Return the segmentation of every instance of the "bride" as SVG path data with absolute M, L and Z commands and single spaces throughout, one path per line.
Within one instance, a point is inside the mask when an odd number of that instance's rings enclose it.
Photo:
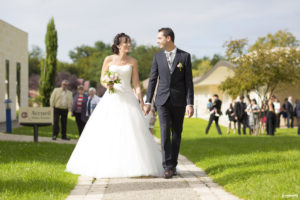
M 123 33 L 115 35 L 112 50 L 114 54 L 105 58 L 102 68 L 101 78 L 101 82 L 107 89 L 114 88 L 116 93 L 106 92 L 89 119 L 75 148 L 67 164 L 66 171 L 76 174 L 98 178 L 130 177 L 149 176 L 162 176 L 163 172 L 161 155 L 148 129 L 142 108 L 144 104 L 139 83 L 138 68 L 137 60 L 127 55 L 130 50 L 131 44 L 131 40 L 129 36 Z M 107 85 L 102 82 L 104 74 L 107 70 L 118 73 L 121 80 L 121 84 L 111 84 Z M 133 92 L 131 86 L 131 81 L 139 100 L 139 103 Z

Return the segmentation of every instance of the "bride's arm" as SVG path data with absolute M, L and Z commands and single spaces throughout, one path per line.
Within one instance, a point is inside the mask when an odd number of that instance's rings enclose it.
M 133 71 L 132 72 L 132 81 L 133 87 L 138 98 L 140 102 L 140 105 L 142 108 L 143 109 L 144 104 L 142 96 L 142 91 L 140 85 L 138 70 L 138 64 L 136 60 L 134 59 L 133 63 L 132 64 Z
M 110 56 L 107 56 L 104 60 L 102 67 L 102 69 L 101 73 L 100 82 L 105 88 L 109 88 L 113 87 L 113 84 L 108 84 L 110 85 L 103 83 L 103 82 L 105 71 L 107 71 L 109 68 L 109 64 L 111 61 L 111 60 Z

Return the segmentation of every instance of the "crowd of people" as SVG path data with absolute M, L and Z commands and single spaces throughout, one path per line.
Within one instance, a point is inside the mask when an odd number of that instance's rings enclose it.
M 251 99 L 249 103 L 246 103 L 243 94 L 236 99 L 232 101 L 230 105 L 225 114 L 228 116 L 228 122 L 227 133 L 228 135 L 232 129 L 234 134 L 237 132 L 240 136 L 241 132 L 241 128 L 244 135 L 246 135 L 246 131 L 248 127 L 250 135 L 258 135 L 262 134 L 266 131 L 267 135 L 274 135 L 276 131 L 276 128 L 280 128 L 282 118 L 284 121 L 284 125 L 288 128 L 294 128 L 294 118 L 297 117 L 298 121 L 298 135 L 300 135 L 300 101 L 297 99 L 294 103 L 292 96 L 285 99 L 282 105 L 279 100 L 276 96 L 272 95 L 268 100 L 263 101 L 260 107 L 256 99 Z M 218 123 L 220 115 L 222 114 L 221 107 L 222 101 L 219 99 L 217 94 L 215 94 L 212 99 L 208 100 L 207 108 L 210 112 L 210 116 L 208 124 L 206 130 L 206 134 L 208 134 L 209 128 L 214 120 L 216 127 L 219 134 L 222 134 Z
M 53 140 L 57 139 L 59 132 L 59 120 L 61 123 L 61 135 L 63 140 L 71 140 L 66 136 L 67 126 L 67 119 L 69 111 L 71 111 L 71 116 L 75 117 L 79 135 L 80 136 L 84 128 L 86 123 L 91 115 L 96 106 L 99 102 L 101 98 L 96 95 L 96 89 L 92 87 L 88 89 L 88 93 L 84 91 L 84 87 L 81 85 L 78 86 L 77 92 L 73 98 L 72 92 L 67 89 L 69 81 L 63 80 L 60 88 L 55 88 L 51 95 L 50 100 L 50 105 L 54 110 L 53 133 Z
M 54 110 L 53 133 L 53 140 L 56 140 L 59 134 L 60 130 L 59 121 L 61 125 L 61 135 L 63 140 L 71 140 L 67 136 L 66 131 L 67 133 L 67 119 L 69 111 L 71 111 L 71 116 L 75 117 L 77 127 L 79 136 L 80 136 L 89 118 L 99 102 L 102 98 L 96 95 L 96 89 L 92 87 L 85 93 L 83 85 L 79 85 L 77 89 L 77 93 L 73 96 L 71 91 L 67 89 L 69 83 L 67 80 L 63 80 L 60 88 L 55 88 L 51 95 L 50 100 L 50 105 Z M 149 127 L 149 130 L 153 136 L 154 131 L 154 127 L 156 120 L 156 108 L 153 102 L 151 106 L 150 112 L 145 116 L 146 121 Z

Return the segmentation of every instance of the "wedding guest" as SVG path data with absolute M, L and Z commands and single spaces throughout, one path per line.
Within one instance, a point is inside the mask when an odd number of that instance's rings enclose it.
M 228 115 L 228 121 L 227 134 L 229 134 L 232 126 L 233 128 L 233 133 L 236 134 L 236 122 L 237 122 L 235 118 L 234 105 L 235 107 L 235 101 L 233 100 L 231 104 L 230 103 L 230 107 L 226 110 L 226 115 Z
M 273 137 L 276 129 L 276 116 L 275 112 L 274 99 L 276 99 L 272 95 L 268 102 L 268 106 L 267 117 L 266 127 L 267 135 L 272 135 Z
M 235 113 L 235 117 L 237 121 L 238 125 L 238 133 L 240 136 L 241 132 L 241 125 L 243 125 L 243 134 L 246 135 L 247 119 L 247 115 L 246 110 L 247 106 L 245 102 L 244 101 L 244 97 L 245 96 L 241 95 L 238 102 L 236 102 L 234 109 Z
M 79 85 L 78 88 L 78 93 L 74 96 L 73 100 L 72 111 L 72 116 L 75 116 L 77 126 L 79 135 L 80 137 L 87 121 L 86 110 L 88 97 L 85 93 L 84 95 L 84 87 L 81 85 Z
M 66 133 L 67 129 L 67 121 L 68 111 L 71 110 L 73 100 L 72 93 L 72 92 L 67 89 L 68 83 L 70 83 L 66 80 L 63 80 L 60 88 L 55 88 L 51 95 L 50 100 L 50 106 L 54 108 L 54 118 L 53 131 L 53 135 L 52 139 L 55 141 L 59 133 L 59 120 L 61 120 L 61 131 L 62 139 L 65 140 L 71 140 L 67 137 Z
M 275 97 L 274 102 L 274 106 L 276 118 L 276 128 L 280 128 L 280 114 L 281 116 L 280 109 L 281 107 L 279 99 Z
M 206 128 L 206 132 L 204 133 L 208 134 L 210 127 L 213 121 L 215 121 L 215 124 L 219 135 L 223 134 L 222 133 L 218 123 L 220 115 L 222 114 L 221 109 L 222 102 L 219 98 L 217 94 L 216 93 L 213 97 L 214 103 L 213 101 L 213 105 L 210 111 L 210 116 L 208 124 Z
M 89 96 L 87 101 L 86 110 L 86 116 L 89 118 L 96 107 L 100 100 L 100 96 L 99 98 L 96 94 L 96 89 L 92 87 L 90 88 L 89 89 Z
M 259 133 L 259 121 L 260 109 L 257 103 L 256 99 L 252 99 L 250 104 L 249 105 L 247 109 L 247 111 L 249 114 L 249 120 L 250 134 L 258 135 Z
M 281 114 L 283 118 L 284 122 L 284 124 L 287 128 L 287 119 L 288 115 L 287 114 L 287 110 L 288 98 L 285 98 L 284 100 L 284 104 L 282 105 Z
M 287 108 L 287 127 L 289 128 L 293 128 L 294 122 L 294 105 L 292 101 L 292 96 L 290 96 L 288 97 Z
M 266 100 L 264 100 L 262 104 L 262 106 L 260 112 L 260 123 L 261 131 L 260 129 L 261 134 L 265 134 L 264 133 L 266 126 L 267 117 L 268 105 L 268 101 Z
M 300 137 L 300 101 L 299 99 L 296 105 L 296 114 L 298 122 L 298 131 L 297 132 Z

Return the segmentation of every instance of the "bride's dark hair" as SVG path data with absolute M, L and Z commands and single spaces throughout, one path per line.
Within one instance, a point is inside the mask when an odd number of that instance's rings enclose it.
M 112 52 L 115 54 L 119 54 L 119 48 L 116 46 L 120 45 L 124 37 L 125 41 L 123 42 L 128 43 L 126 42 L 131 42 L 131 40 L 130 36 L 129 36 L 124 33 L 120 33 L 116 35 L 114 39 L 114 42 L 112 46 Z

